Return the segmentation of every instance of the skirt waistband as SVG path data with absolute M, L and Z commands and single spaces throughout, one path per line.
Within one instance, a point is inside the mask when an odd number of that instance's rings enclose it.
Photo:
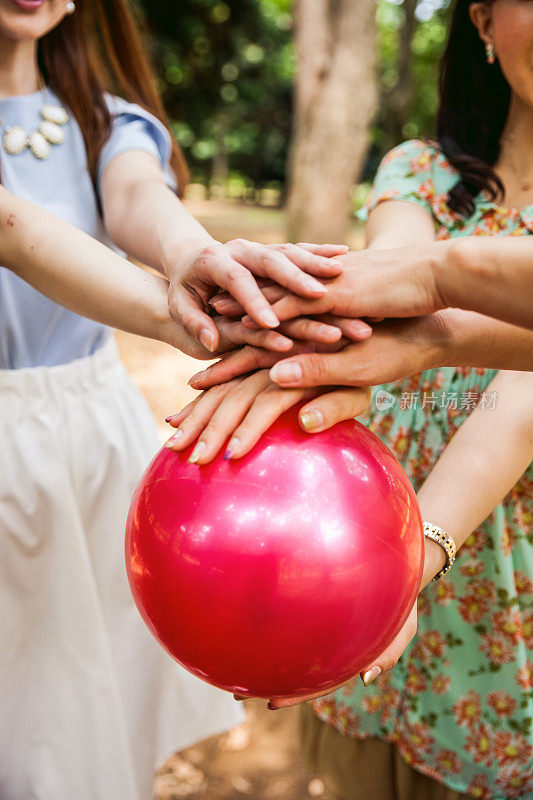
M 58 389 L 78 386 L 82 384 L 105 383 L 107 375 L 118 367 L 124 369 L 118 353 L 118 349 L 114 337 L 110 336 L 107 342 L 92 355 L 64 364 L 53 366 L 43 366 L 10 370 L 8 369 L 0 370 L 0 393 L 15 391 L 40 393 L 51 388 Z

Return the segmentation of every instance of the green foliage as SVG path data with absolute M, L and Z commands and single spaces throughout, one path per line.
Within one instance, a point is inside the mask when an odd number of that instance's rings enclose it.
M 159 67 L 160 84 L 165 104 L 174 123 L 173 130 L 183 148 L 195 178 L 207 183 L 221 171 L 223 179 L 231 171 L 242 173 L 255 185 L 284 178 L 287 150 L 291 129 L 291 101 L 294 66 L 291 26 L 291 0 L 179 0 L 145 0 L 144 7 L 153 36 L 154 61 Z
M 153 54 L 165 103 L 173 123 L 173 131 L 183 147 L 195 179 L 205 183 L 218 180 L 226 183 L 230 174 L 247 186 L 282 185 L 285 177 L 287 152 L 291 134 L 292 88 L 295 67 L 292 22 L 292 0 L 173 0 L 144 0 L 143 4 L 152 34 Z M 378 75 L 381 88 L 381 104 L 369 137 L 372 145 L 364 179 L 369 180 L 385 151 L 402 139 L 432 135 L 437 104 L 437 66 L 444 44 L 449 13 L 448 0 L 419 0 L 415 28 L 410 47 L 411 99 L 396 131 L 390 129 L 391 110 L 388 105 L 398 82 L 401 32 L 405 19 L 403 0 L 378 0 L 377 10 L 378 42 Z

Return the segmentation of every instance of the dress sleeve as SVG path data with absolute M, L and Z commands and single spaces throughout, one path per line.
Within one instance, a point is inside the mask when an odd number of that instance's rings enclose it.
M 365 222 L 370 212 L 381 202 L 388 200 L 402 200 L 412 202 L 423 207 L 433 216 L 434 210 L 435 191 L 433 176 L 433 164 L 435 152 L 431 146 L 420 140 L 410 140 L 391 150 L 383 159 L 379 167 L 370 193 L 363 207 L 356 215 Z
M 166 183 L 173 191 L 177 191 L 177 181 L 174 173 L 170 166 L 170 160 L 172 149 L 171 137 L 166 127 L 153 115 L 138 105 L 130 103 L 119 97 L 107 95 L 106 100 L 112 116 L 112 131 L 100 154 L 97 172 L 97 185 L 100 190 L 100 182 L 103 172 L 112 159 L 121 153 L 131 150 L 143 150 L 152 154 L 159 162 L 164 172 Z

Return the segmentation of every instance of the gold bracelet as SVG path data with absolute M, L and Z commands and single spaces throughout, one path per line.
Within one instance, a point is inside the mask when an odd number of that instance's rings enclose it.
M 436 542 L 444 551 L 446 556 L 446 563 L 442 569 L 432 578 L 432 581 L 437 581 L 450 569 L 455 560 L 457 547 L 453 539 L 443 529 L 429 522 L 424 522 L 423 528 L 425 536 Z

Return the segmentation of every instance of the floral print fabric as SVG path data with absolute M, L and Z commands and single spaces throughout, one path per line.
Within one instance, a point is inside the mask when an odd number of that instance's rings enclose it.
M 439 582 L 431 583 L 418 598 L 418 632 L 393 671 L 379 677 L 366 689 L 358 678 L 335 693 L 312 702 L 315 713 L 345 735 L 360 738 L 377 736 L 394 743 L 406 761 L 414 768 L 460 792 L 480 800 L 504 800 L 533 797 L 533 472 L 532 466 L 521 480 L 459 550 L 454 566 Z M 489 385 L 496 373 L 492 370 L 441 368 L 380 388 L 391 395 L 386 410 L 373 409 L 364 421 L 391 448 L 418 490 L 451 437 L 478 402 L 493 403 Z M 533 231 L 533 206 L 521 210 L 505 209 L 478 196 L 474 215 L 465 221 L 446 208 L 446 194 L 459 177 L 439 150 L 421 141 L 410 141 L 394 149 L 383 159 L 363 215 L 385 199 L 409 200 L 425 207 L 433 217 L 437 238 L 471 235 L 524 235 Z

